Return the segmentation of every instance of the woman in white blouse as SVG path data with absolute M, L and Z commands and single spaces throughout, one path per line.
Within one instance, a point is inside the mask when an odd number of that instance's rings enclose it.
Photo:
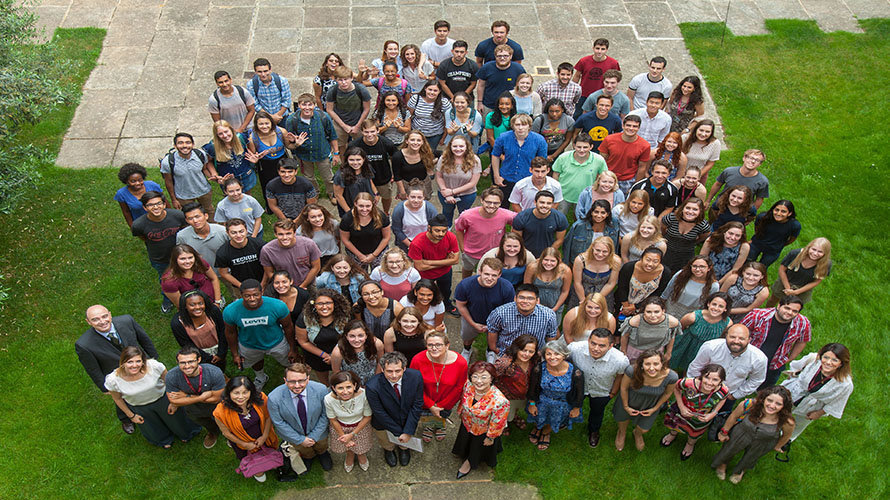
M 791 392 L 793 404 L 792 416 L 795 420 L 795 426 L 790 440 L 795 440 L 811 422 L 827 415 L 840 419 L 848 399 L 853 390 L 850 361 L 851 357 L 847 347 L 839 343 L 829 343 L 816 352 L 790 362 L 790 377 L 781 384 Z
M 184 410 L 177 410 L 171 415 L 167 413 L 170 403 L 165 392 L 165 378 L 167 371 L 163 364 L 153 359 L 147 359 L 144 351 L 138 347 L 130 346 L 124 348 L 121 354 L 119 368 L 106 376 L 105 385 L 116 404 L 139 429 L 143 436 L 152 444 L 167 449 L 171 447 L 175 436 L 185 443 L 201 432 L 201 427 L 187 418 Z
M 330 383 L 332 390 L 324 398 L 326 413 L 330 423 L 330 432 L 329 449 L 335 453 L 345 453 L 344 469 L 348 473 L 353 470 L 356 456 L 360 467 L 364 471 L 368 470 L 369 464 L 366 454 L 371 448 L 374 440 L 370 424 L 372 412 L 363 389 L 358 375 L 351 371 L 341 371 L 331 377 Z

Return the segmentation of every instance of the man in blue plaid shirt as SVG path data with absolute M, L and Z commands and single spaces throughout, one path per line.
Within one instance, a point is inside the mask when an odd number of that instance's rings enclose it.
M 537 339 L 539 350 L 546 341 L 557 337 L 558 320 L 553 310 L 539 304 L 539 292 L 537 286 L 530 284 L 521 284 L 516 287 L 515 301 L 498 307 L 489 316 L 487 321 L 488 339 L 488 346 L 487 359 L 491 362 L 498 357 L 503 355 L 515 339 L 522 334 L 530 334 Z
M 254 98 L 256 111 L 265 111 L 269 113 L 276 125 L 288 116 L 291 103 L 291 92 L 289 83 L 287 79 L 271 71 L 271 64 L 266 58 L 257 58 L 253 64 L 255 75 L 246 85 L 246 89 Z

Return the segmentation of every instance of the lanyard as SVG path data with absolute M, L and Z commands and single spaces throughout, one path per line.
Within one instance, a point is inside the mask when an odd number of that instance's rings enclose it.
M 190 382 L 188 376 L 184 376 L 186 382 L 189 387 L 196 395 L 200 395 L 202 391 L 203 373 L 203 368 L 201 371 L 198 378 L 199 378 L 198 385 L 198 389 L 195 389 Z

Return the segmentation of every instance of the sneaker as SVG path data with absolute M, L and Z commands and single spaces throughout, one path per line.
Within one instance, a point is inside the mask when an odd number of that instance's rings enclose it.
M 461 317 L 460 313 L 454 305 L 448 305 L 446 308 L 446 313 L 454 317 Z
M 262 391 L 265 384 L 268 380 L 268 375 L 264 373 L 255 376 L 254 382 L 255 388 L 256 386 L 257 391 Z
M 167 314 L 169 313 L 173 310 L 173 306 L 172 302 L 168 303 L 169 302 L 164 302 L 163 304 L 162 302 L 161 310 L 163 314 Z
M 470 363 L 470 359 L 472 355 L 472 349 L 468 349 L 464 348 L 461 352 L 461 356 L 466 360 L 468 364 Z
M 266 474 L 264 473 L 258 476 L 254 476 L 254 479 L 259 482 L 262 483 L 266 481 Z
M 209 433 L 204 437 L 203 445 L 205 449 L 210 449 L 214 447 L 218 439 L 218 435 Z
M 486 361 L 489 363 L 494 364 L 497 359 L 497 354 L 493 351 L 487 350 L 486 353 Z

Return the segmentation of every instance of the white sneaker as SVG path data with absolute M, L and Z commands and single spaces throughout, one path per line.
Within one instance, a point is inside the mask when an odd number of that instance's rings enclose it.
M 268 375 L 264 373 L 263 374 L 257 375 L 256 375 L 254 380 L 254 384 L 257 390 L 258 391 L 262 391 L 263 388 L 265 384 L 268 380 Z
M 489 363 L 494 364 L 497 358 L 497 356 L 496 352 L 492 351 L 486 351 L 486 361 Z
M 259 482 L 262 483 L 266 481 L 266 474 L 264 473 L 258 476 L 254 476 L 254 479 Z
M 464 348 L 461 352 L 461 356 L 466 360 L 468 364 L 470 363 L 470 359 L 472 355 L 472 349 L 468 349 Z

